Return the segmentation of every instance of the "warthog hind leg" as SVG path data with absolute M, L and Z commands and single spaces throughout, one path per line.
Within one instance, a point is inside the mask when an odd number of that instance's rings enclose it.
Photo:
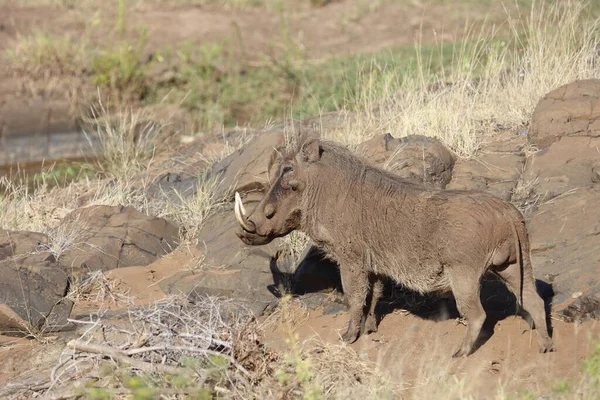
M 472 351 L 475 344 L 478 338 L 482 327 L 486 319 L 486 315 L 480 300 L 480 277 L 471 275 L 461 274 L 451 274 L 452 290 L 455 297 L 458 310 L 466 321 L 467 325 L 467 330 L 460 348 L 452 357 L 468 356 Z M 470 268 L 462 268 L 463 271 L 470 271 Z
M 354 270 L 344 267 L 340 268 L 343 288 L 349 307 L 349 321 L 347 330 L 342 336 L 342 341 L 349 343 L 355 342 L 359 338 L 362 319 L 365 312 L 365 302 L 369 287 L 368 275 L 367 272 L 359 269 Z
M 537 292 L 534 278 L 532 272 L 527 270 L 523 271 L 522 298 L 520 300 L 521 278 L 521 273 L 518 263 L 510 264 L 506 269 L 494 272 L 504 281 L 506 285 L 515 295 L 522 308 L 530 315 L 534 322 L 539 344 L 539 351 L 543 353 L 554 351 L 554 346 L 549 334 L 546 317 L 544 302 Z
M 383 280 L 378 276 L 374 274 L 371 274 L 371 284 L 372 284 L 370 300 L 369 309 L 366 318 L 364 330 L 367 334 L 370 333 L 377 332 L 378 327 L 377 324 L 377 316 L 375 312 L 375 308 L 383 293 L 384 285 Z

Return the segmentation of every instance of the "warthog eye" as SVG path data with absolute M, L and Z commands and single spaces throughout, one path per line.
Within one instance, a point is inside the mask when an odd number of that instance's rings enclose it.
M 265 215 L 267 219 L 268 219 L 272 218 L 275 213 L 275 207 L 271 204 L 267 204 L 264 209 Z
M 283 174 L 293 171 L 293 167 L 290 165 L 285 165 L 283 168 L 282 172 Z
M 299 188 L 300 184 L 299 181 L 294 179 L 295 180 L 290 180 L 289 185 L 290 188 L 294 191 L 295 191 Z

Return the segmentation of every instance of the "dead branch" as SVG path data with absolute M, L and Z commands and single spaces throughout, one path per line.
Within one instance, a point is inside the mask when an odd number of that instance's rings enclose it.
M 7 398 L 17 394 L 24 391 L 40 391 L 46 389 L 50 386 L 50 382 L 46 378 L 41 380 L 30 380 L 16 384 L 8 383 L 4 388 L 0 389 L 0 398 Z
M 241 372 L 248 377 L 251 378 L 251 374 L 232 357 L 223 353 L 206 349 L 182 346 L 170 345 L 165 345 L 161 346 L 145 347 L 123 351 L 124 354 L 128 355 L 128 356 L 145 352 L 156 351 L 167 351 L 165 350 L 177 351 L 192 352 L 199 353 L 221 357 L 227 360 Z
M 161 364 L 155 364 L 132 358 L 122 351 L 106 345 L 87 343 L 77 340 L 71 340 L 67 345 L 68 347 L 78 351 L 104 355 L 126 363 L 140 370 L 147 372 L 161 372 L 171 374 L 181 374 L 186 371 L 182 368 L 175 367 Z

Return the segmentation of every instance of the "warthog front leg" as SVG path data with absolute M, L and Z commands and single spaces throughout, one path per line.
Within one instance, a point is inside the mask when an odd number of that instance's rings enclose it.
M 377 331 L 377 316 L 375 312 L 375 308 L 383 293 L 384 285 L 382 278 L 374 274 L 371 274 L 371 286 L 372 284 L 371 292 L 369 310 L 366 318 L 364 330 L 367 333 L 372 333 Z
M 340 269 L 343 289 L 349 308 L 349 321 L 347 330 L 342 336 L 342 341 L 349 343 L 355 342 L 359 338 L 362 319 L 365 309 L 365 302 L 369 287 L 368 275 L 367 272 L 358 268 L 354 269 L 342 266 Z

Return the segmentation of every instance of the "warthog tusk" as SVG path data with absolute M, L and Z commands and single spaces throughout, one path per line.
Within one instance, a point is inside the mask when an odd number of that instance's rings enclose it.
M 244 207 L 240 196 L 237 191 L 235 194 L 235 205 L 234 209 L 236 218 L 238 222 L 243 229 L 248 232 L 255 232 L 255 226 L 249 222 L 246 216 L 246 211 Z

